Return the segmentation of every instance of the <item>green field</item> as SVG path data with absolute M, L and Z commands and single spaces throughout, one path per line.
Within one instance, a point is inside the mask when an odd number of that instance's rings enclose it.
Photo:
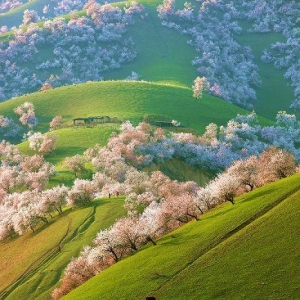
M 147 82 L 141 82 L 110 81 L 106 82 L 96 82 L 71 86 L 62 87 L 42 92 L 33 93 L 0 103 L 0 107 L 1 113 L 5 116 L 17 119 L 13 111 L 14 108 L 27 101 L 34 104 L 36 114 L 39 120 L 39 124 L 34 130 L 45 132 L 49 130 L 49 123 L 56 115 L 62 115 L 65 126 L 72 126 L 72 119 L 79 117 L 98 116 L 106 115 L 112 117 L 117 117 L 119 121 L 129 120 L 135 124 L 142 121 L 145 116 L 156 116 L 158 121 L 162 118 L 170 120 L 175 119 L 181 123 L 183 127 L 195 131 L 199 133 L 203 133 L 207 125 L 212 122 L 218 125 L 225 125 L 229 119 L 233 118 L 238 114 L 248 114 L 249 112 L 215 97 L 208 95 L 204 95 L 202 99 L 196 99 L 192 97 L 192 89 L 185 87 Z M 266 119 L 260 118 L 261 124 L 272 124 Z
M 227 203 L 202 216 L 201 220 L 197 222 L 192 222 L 158 240 L 156 246 L 147 246 L 131 257 L 125 259 L 99 274 L 63 298 L 67 300 L 96 299 L 108 300 L 113 299 L 143 299 L 147 296 L 154 295 L 158 300 L 171 299 L 300 299 L 300 242 L 298 238 L 300 227 L 299 219 L 300 203 L 300 174 L 290 178 L 279 181 L 239 197 L 234 205 Z
M 29 232 L 23 236 L 16 238 L 8 239 L 0 243 L 0 267 L 1 271 L 0 276 L 0 299 L 49 299 L 49 295 L 57 284 L 71 258 L 78 256 L 84 245 L 90 244 L 95 237 L 97 232 L 110 226 L 118 218 L 125 214 L 123 206 L 123 198 L 116 199 L 103 199 L 95 200 L 85 207 L 73 210 L 71 209 L 66 210 L 61 216 L 57 216 L 46 226 L 42 226 L 34 233 Z M 61 247 L 61 253 L 57 249 L 59 244 Z

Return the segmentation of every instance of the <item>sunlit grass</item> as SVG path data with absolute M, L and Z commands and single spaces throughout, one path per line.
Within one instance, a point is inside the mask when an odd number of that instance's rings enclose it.
M 300 295 L 299 254 L 300 241 L 296 237 L 300 225 L 298 221 L 300 205 L 299 200 L 300 174 L 264 187 L 238 198 L 235 205 L 227 203 L 207 213 L 197 222 L 192 222 L 158 240 L 156 246 L 147 246 L 132 256 L 112 266 L 69 294 L 63 299 L 143 299 L 147 296 L 154 295 L 159 299 L 214 299 L 222 296 L 222 299 L 276 299 L 275 295 L 279 295 L 279 299 L 297 299 Z M 271 209 L 275 204 L 279 205 L 275 208 Z M 296 195 L 292 193 L 298 191 Z
M 192 89 L 173 85 L 168 85 L 146 82 L 137 82 L 110 81 L 106 82 L 96 82 L 63 87 L 36 93 L 30 94 L 7 101 L 0 104 L 1 113 L 5 116 L 17 119 L 13 111 L 14 108 L 26 101 L 34 103 L 36 114 L 39 119 L 39 125 L 34 129 L 45 132 L 49 130 L 49 123 L 56 115 L 62 115 L 64 123 L 69 126 L 72 125 L 72 119 L 77 117 L 100 116 L 106 115 L 112 117 L 117 117 L 119 121 L 129 120 L 135 123 L 142 121 L 145 115 L 159 115 L 170 120 L 175 119 L 181 122 L 182 126 L 198 132 L 203 132 L 205 128 L 209 123 L 213 122 L 219 125 L 225 125 L 229 119 L 233 118 L 238 114 L 247 114 L 249 112 L 217 98 L 206 94 L 202 99 L 196 99 L 192 97 Z M 271 124 L 267 120 L 260 118 L 262 124 Z
M 94 201 L 86 207 L 76 209 L 73 211 L 68 211 L 48 224 L 40 227 L 36 233 L 29 232 L 25 235 L 10 241 L 8 239 L 0 244 L 0 254 L 1 258 L 0 265 L 1 270 L 0 277 L 0 290 L 7 286 L 21 274 L 32 264 L 33 272 L 21 282 L 17 282 L 14 290 L 6 299 L 48 299 L 51 292 L 57 284 L 72 256 L 78 256 L 84 245 L 90 244 L 95 237 L 96 233 L 102 229 L 108 227 L 118 218 L 122 216 L 126 212 L 123 208 L 123 198 L 116 199 L 102 199 Z M 48 253 L 40 265 L 33 263 L 40 258 L 44 253 Z M 61 253 L 58 252 L 57 248 L 59 241 L 64 237 L 61 243 Z

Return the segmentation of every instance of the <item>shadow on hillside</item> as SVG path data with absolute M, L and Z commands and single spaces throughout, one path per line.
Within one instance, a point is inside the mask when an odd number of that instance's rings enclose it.
M 60 162 L 66 157 L 70 157 L 77 154 L 83 153 L 86 149 L 88 147 L 81 146 L 83 147 L 77 146 L 66 146 L 68 147 L 63 147 L 55 149 L 53 152 L 46 156 L 47 160 L 48 161 L 54 164 L 56 164 Z M 67 153 L 68 155 L 65 154 Z
M 244 203 L 252 201 L 256 199 L 257 198 L 259 198 L 265 196 L 269 194 L 274 193 L 274 190 L 270 190 L 272 189 L 268 190 L 264 190 L 260 191 L 255 190 L 251 192 L 253 194 L 246 194 L 247 196 L 243 199 L 239 200 L 238 203 Z

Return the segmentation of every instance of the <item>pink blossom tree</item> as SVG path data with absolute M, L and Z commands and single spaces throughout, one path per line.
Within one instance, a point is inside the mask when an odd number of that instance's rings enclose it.
M 16 114 L 20 116 L 19 121 L 23 124 L 21 125 L 26 125 L 31 129 L 35 126 L 37 125 L 37 118 L 35 114 L 34 107 L 34 105 L 30 102 L 26 102 L 21 105 L 15 108 L 14 111 Z
M 89 202 L 93 199 L 95 191 L 95 186 L 94 186 L 92 181 L 80 179 L 75 179 L 74 183 L 72 187 L 69 191 L 68 194 L 67 203 L 72 206 L 78 206 L 83 205 Z
M 75 176 L 77 177 L 78 175 L 86 170 L 85 166 L 86 160 L 85 156 L 79 155 L 78 154 L 72 157 L 67 157 L 64 162 L 64 166 L 71 171 L 74 172 Z
M 50 125 L 50 129 L 53 130 L 58 128 L 61 127 L 62 123 L 62 116 L 57 116 L 55 117 L 51 120 L 51 121 L 49 125 Z

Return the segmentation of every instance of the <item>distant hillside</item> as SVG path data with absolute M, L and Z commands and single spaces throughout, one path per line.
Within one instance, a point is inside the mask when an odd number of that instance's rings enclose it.
M 63 117 L 63 123 L 68 126 L 73 126 L 72 119 L 80 117 L 99 116 L 106 115 L 112 117 L 117 117 L 120 121 L 125 120 L 129 120 L 135 123 L 142 121 L 144 117 L 150 117 L 155 120 L 159 120 L 166 119 L 170 121 L 174 119 L 182 123 L 183 129 L 195 130 L 197 132 L 202 133 L 207 125 L 212 122 L 218 125 L 225 125 L 228 120 L 234 117 L 238 114 L 247 114 L 247 111 L 210 95 L 205 95 L 203 99 L 197 100 L 192 97 L 192 89 L 184 87 L 146 82 L 109 81 L 107 82 L 90 83 L 58 88 L 41 92 L 30 94 L 7 101 L 0 104 L 1 114 L 7 117 L 17 120 L 17 117 L 13 111 L 14 108 L 27 101 L 34 104 L 36 115 L 38 117 L 39 123 L 35 130 L 40 130 L 44 132 L 49 131 L 49 123 L 55 116 L 60 115 Z M 261 122 L 265 124 L 271 124 L 267 119 L 261 118 Z
M 279 181 L 244 195 L 238 198 L 235 205 L 225 204 L 203 215 L 200 221 L 190 223 L 158 240 L 156 246 L 148 245 L 136 254 L 117 263 L 90 280 L 62 299 L 83 299 L 143 299 L 147 296 L 154 295 L 158 300 L 169 299 L 213 299 L 217 298 L 228 299 L 296 299 L 300 298 L 299 273 L 300 260 L 299 256 L 300 244 L 297 234 L 300 229 L 298 220 L 300 207 L 299 196 L 299 184 L 300 174 L 290 178 Z
M 57 216 L 51 220 L 47 226 L 40 227 L 34 234 L 30 233 L 18 238 L 13 238 L 0 243 L 0 251 L 1 257 L 6 259 L 1 259 L 0 266 L 2 271 L 0 275 L 0 299 L 48 299 L 51 292 L 58 280 L 62 275 L 64 269 L 72 257 L 78 255 L 82 249 L 83 243 L 88 244 L 91 242 L 100 228 L 106 228 L 112 224 L 125 213 L 122 200 L 104 199 L 94 201 L 88 206 L 74 210 L 67 210 L 61 216 Z M 58 251 L 58 246 L 61 246 L 61 252 Z
M 135 59 L 125 64 L 120 68 L 110 70 L 106 69 L 100 74 L 105 80 L 114 79 L 123 79 L 129 76 L 133 70 L 144 80 L 173 83 L 191 87 L 192 83 L 196 76 L 205 74 L 197 71 L 198 66 L 192 64 L 192 60 L 196 61 L 201 58 L 201 54 L 196 52 L 196 48 L 186 43 L 193 44 L 191 37 L 187 35 L 182 35 L 176 30 L 161 26 L 162 21 L 158 18 L 157 8 L 161 1 L 138 1 L 146 7 L 144 12 L 134 18 L 135 24 L 128 27 L 124 37 L 133 39 L 134 47 L 129 50 L 137 53 Z M 240 11 L 240 4 L 236 6 L 239 13 L 238 22 L 242 29 L 241 33 L 236 33 L 231 36 L 239 43 L 241 47 L 250 46 L 254 56 L 253 61 L 258 68 L 258 74 L 261 80 L 261 86 L 256 88 L 257 100 L 253 102 L 255 110 L 260 114 L 273 119 L 279 110 L 285 110 L 289 112 L 294 112 L 289 107 L 293 98 L 293 88 L 296 94 L 296 82 L 287 81 L 284 77 L 285 72 L 290 68 L 286 75 L 289 79 L 294 78 L 291 74 L 293 61 L 297 61 L 297 56 L 288 56 L 289 52 L 293 52 L 290 44 L 286 42 L 287 37 L 282 34 L 282 28 L 274 33 L 272 20 L 268 17 L 269 30 L 257 29 L 260 21 L 260 15 L 255 18 L 250 15 L 252 6 L 255 5 L 255 1 L 247 1 L 246 12 Z M 26 4 L 0 16 L 1 24 L 14 25 L 11 20 L 22 20 L 20 13 L 27 8 L 40 11 L 47 1 L 32 1 Z M 269 61 L 275 64 L 276 68 L 272 65 L 261 61 L 264 50 L 268 49 L 277 42 L 286 44 L 287 52 L 278 53 L 278 61 Z M 298 10 L 293 8 L 291 15 L 279 12 L 285 11 L 285 6 L 280 7 L 280 1 L 275 1 L 270 7 L 264 7 L 268 11 L 274 10 L 282 20 L 282 24 L 287 24 L 286 20 L 291 19 L 290 26 L 294 26 L 294 16 Z M 37 61 L 43 62 L 53 61 L 53 51 L 43 49 L 42 45 L 37 47 L 39 55 Z M 38 76 L 29 81 L 34 86 L 33 90 L 37 90 L 46 80 L 38 77 L 46 75 L 36 69 Z M 174 9 L 182 12 L 183 1 L 176 1 Z M 55 74 L 61 74 L 55 68 L 48 70 Z M 230 77 L 234 75 L 229 75 L 232 70 L 222 72 Z M 239 83 L 236 88 L 231 88 L 232 92 L 237 93 Z M 195 13 L 199 7 L 199 3 L 195 2 Z M 289 64 L 284 66 L 285 57 Z M 296 37 L 290 37 L 294 40 L 297 45 Z M 124 3 L 120 3 L 119 7 L 124 7 Z M 84 12 L 80 12 L 79 16 L 84 16 Z M 29 67 L 30 63 L 21 67 Z M 69 67 L 64 66 L 67 73 Z M 208 61 L 204 61 L 204 67 Z M 235 98 L 230 101 L 236 102 Z M 253 32 L 252 26 L 256 28 Z M 67 16 L 68 21 L 71 16 Z M 215 50 L 219 46 L 214 46 Z M 71 76 L 65 76 L 66 79 Z M 89 80 L 98 80 L 92 78 Z

